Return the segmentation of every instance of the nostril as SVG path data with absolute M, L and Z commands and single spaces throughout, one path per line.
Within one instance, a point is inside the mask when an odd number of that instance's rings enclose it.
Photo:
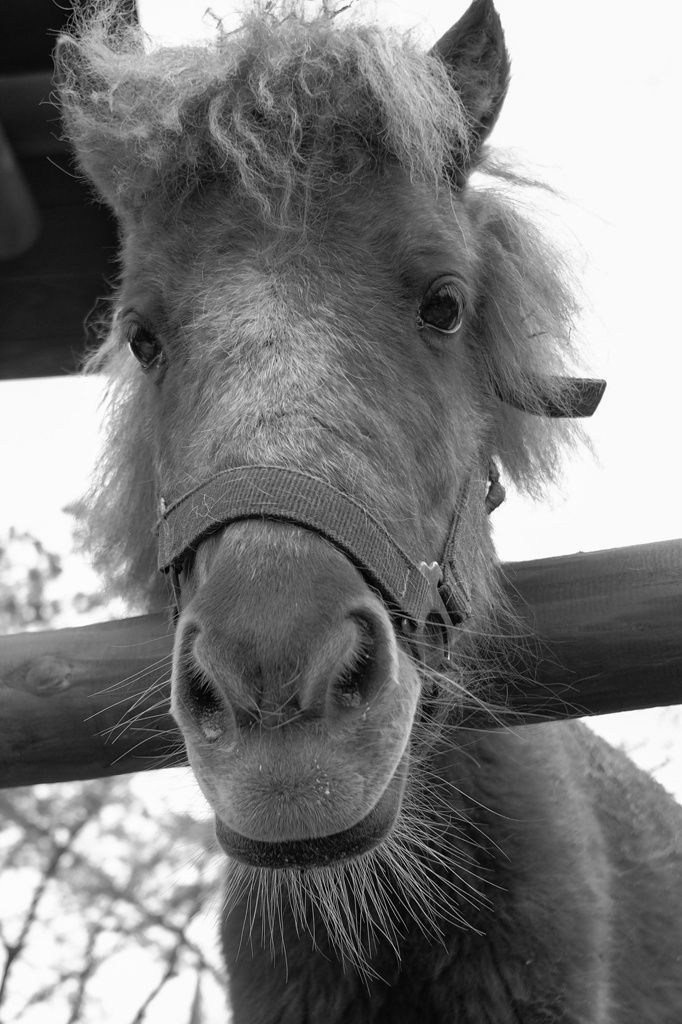
M 227 727 L 226 714 L 226 708 L 218 695 L 212 682 L 202 676 L 199 671 L 194 671 L 187 680 L 185 699 L 187 709 L 207 741 L 212 742 L 217 740 L 224 734 Z
M 373 639 L 371 629 L 367 621 L 358 616 L 354 616 L 357 632 L 357 644 L 355 649 L 352 653 L 348 664 L 342 668 L 339 676 L 333 686 L 333 698 L 339 706 L 347 708 L 358 708 L 365 698 L 365 691 L 368 687 L 372 669 L 372 657 Z
M 215 742 L 223 736 L 229 725 L 229 710 L 216 684 L 198 663 L 194 651 L 198 630 L 189 628 L 183 636 L 178 652 L 173 699 L 175 713 L 185 721 L 189 718 L 208 742 Z
M 348 660 L 340 669 L 330 688 L 330 697 L 336 709 L 348 711 L 359 708 L 369 702 L 390 674 L 390 653 L 384 637 L 381 623 L 376 622 L 368 613 L 355 613 L 351 617 L 355 629 L 354 644 L 348 655 Z

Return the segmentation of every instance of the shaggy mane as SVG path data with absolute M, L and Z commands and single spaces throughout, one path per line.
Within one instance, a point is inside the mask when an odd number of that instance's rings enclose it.
M 266 221 L 285 224 L 292 208 L 319 209 L 319 198 L 361 174 L 363 169 L 397 161 L 415 179 L 437 186 L 444 181 L 453 139 L 466 148 L 467 125 L 463 107 L 442 63 L 421 51 L 408 36 L 374 25 L 339 26 L 327 12 L 307 14 L 305 4 L 287 1 L 283 4 L 257 3 L 236 33 L 219 33 L 213 42 L 145 51 L 140 30 L 122 21 L 115 5 L 108 3 L 76 16 L 72 35 L 62 37 L 58 51 L 62 101 L 69 137 L 78 151 L 82 167 L 97 182 L 101 168 L 117 167 L 115 190 L 104 197 L 123 209 L 168 211 L 205 184 L 227 180 L 236 194 L 256 204 Z

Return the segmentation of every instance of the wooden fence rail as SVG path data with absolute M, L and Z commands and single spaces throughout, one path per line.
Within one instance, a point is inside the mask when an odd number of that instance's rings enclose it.
M 599 552 L 507 564 L 504 575 L 518 612 L 539 640 L 537 665 L 530 677 L 498 680 L 494 701 L 505 706 L 505 723 L 531 722 L 682 703 L 682 539 Z M 181 740 L 167 709 L 172 635 L 165 617 L 152 615 L 76 628 L 0 637 L 0 787 L 88 778 L 185 763 Z M 482 715 L 465 723 L 476 728 L 493 728 L 500 722 Z

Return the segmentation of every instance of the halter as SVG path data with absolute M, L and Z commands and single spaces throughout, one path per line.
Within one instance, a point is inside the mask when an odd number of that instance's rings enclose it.
M 453 629 L 470 615 L 470 597 L 465 583 L 457 572 L 455 553 L 461 521 L 472 480 L 468 477 L 455 508 L 441 562 L 415 562 L 371 513 L 354 499 L 320 479 L 302 471 L 271 465 L 236 466 L 220 473 L 162 510 L 159 526 L 159 569 L 173 574 L 176 603 L 179 607 L 179 576 L 184 560 L 207 536 L 230 523 L 251 518 L 284 522 L 310 530 L 335 545 L 363 574 L 368 583 L 380 593 L 404 637 L 424 658 L 436 646 L 439 661 L 450 659 Z M 485 505 L 490 512 L 505 498 L 496 468 L 490 463 L 489 474 L 490 485 Z
M 208 536 L 233 522 L 249 519 L 280 521 L 310 530 L 336 546 L 380 594 L 392 616 L 397 630 L 420 659 L 433 668 L 447 667 L 451 657 L 456 628 L 471 615 L 470 590 L 458 571 L 459 536 L 464 510 L 468 502 L 474 474 L 470 473 L 459 493 L 441 559 L 437 562 L 413 561 L 377 518 L 356 500 L 317 477 L 300 470 L 270 465 L 235 466 L 219 473 L 168 505 L 162 498 L 158 531 L 158 569 L 171 575 L 174 590 L 176 619 L 180 611 L 180 574 L 186 560 Z M 603 381 L 568 381 L 576 400 L 572 407 L 559 409 L 553 404 L 544 415 L 591 415 L 605 390 Z M 484 506 L 489 515 L 506 497 L 495 463 L 486 459 L 486 469 L 479 472 L 488 485 Z

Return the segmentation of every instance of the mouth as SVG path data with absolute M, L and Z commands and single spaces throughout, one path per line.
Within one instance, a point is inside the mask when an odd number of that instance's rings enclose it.
M 392 830 L 400 810 L 407 776 L 408 756 L 406 751 L 382 795 L 369 813 L 357 823 L 347 829 L 329 835 L 300 840 L 270 842 L 247 837 L 231 829 L 220 818 L 216 817 L 216 836 L 221 847 L 228 856 L 251 867 L 270 869 L 307 869 L 328 866 L 341 861 L 357 858 L 380 844 Z

